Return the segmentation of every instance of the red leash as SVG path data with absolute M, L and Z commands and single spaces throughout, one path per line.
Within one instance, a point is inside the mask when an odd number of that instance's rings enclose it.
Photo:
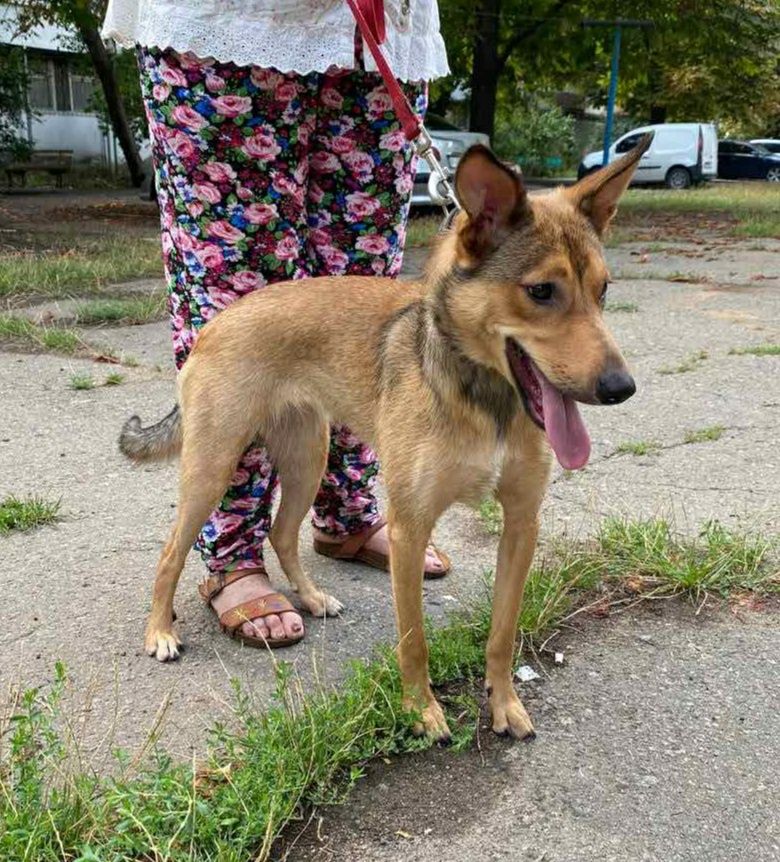
M 433 202 L 442 205 L 445 215 L 444 226 L 448 227 L 451 220 L 460 207 L 447 173 L 440 164 L 438 152 L 434 149 L 432 140 L 421 120 L 414 112 L 380 47 L 386 36 L 383 0 L 346 0 L 363 38 L 371 53 L 391 99 L 395 113 L 400 123 L 405 136 L 420 156 L 428 162 L 431 172 L 428 189 Z
M 393 103 L 394 110 L 400 122 L 407 140 L 414 141 L 420 134 L 422 124 L 403 92 L 388 63 L 380 46 L 386 35 L 383 0 L 346 0 L 354 16 L 361 34 L 372 55 Z

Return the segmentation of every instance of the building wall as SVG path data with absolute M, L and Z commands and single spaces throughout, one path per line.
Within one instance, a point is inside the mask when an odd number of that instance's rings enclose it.
M 74 160 L 83 161 L 106 160 L 106 140 L 98 125 L 97 118 L 88 114 L 45 112 L 39 112 L 39 116 L 33 120 L 31 128 L 34 149 L 54 149 L 73 150 Z

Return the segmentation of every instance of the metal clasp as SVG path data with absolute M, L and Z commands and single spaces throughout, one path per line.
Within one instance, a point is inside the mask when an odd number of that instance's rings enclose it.
M 434 151 L 432 138 L 423 124 L 414 143 L 417 154 L 425 160 L 429 166 L 431 171 L 428 187 L 428 192 L 433 203 L 440 206 L 444 213 L 444 218 L 441 230 L 448 229 L 453 218 L 461 208 L 457 200 L 454 189 L 451 183 L 451 172 L 442 166 Z

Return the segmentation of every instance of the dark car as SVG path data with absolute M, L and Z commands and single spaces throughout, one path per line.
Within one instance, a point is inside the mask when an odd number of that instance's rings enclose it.
M 773 153 L 761 145 L 737 140 L 721 140 L 718 145 L 718 177 L 722 179 L 761 179 L 773 182 L 780 182 L 780 154 Z

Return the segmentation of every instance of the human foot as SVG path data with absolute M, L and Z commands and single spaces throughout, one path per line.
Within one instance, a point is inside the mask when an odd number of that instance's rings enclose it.
M 372 528 L 368 528 L 365 532 L 367 536 L 361 539 L 365 533 L 354 534 L 345 538 L 315 530 L 315 550 L 328 556 L 343 559 L 353 559 L 385 570 L 389 570 L 389 537 L 387 523 L 381 522 Z M 432 545 L 427 545 L 424 571 L 427 578 L 444 577 L 450 570 L 450 561 L 446 554 L 438 550 Z
M 225 575 L 225 585 L 220 588 L 217 577 L 210 577 L 200 591 L 202 596 L 207 599 L 219 617 L 221 623 L 231 630 L 231 634 L 255 640 L 260 638 L 271 646 L 278 642 L 290 643 L 300 640 L 306 632 L 300 615 L 287 600 L 273 589 L 264 570 L 258 567 L 248 570 L 239 570 Z

